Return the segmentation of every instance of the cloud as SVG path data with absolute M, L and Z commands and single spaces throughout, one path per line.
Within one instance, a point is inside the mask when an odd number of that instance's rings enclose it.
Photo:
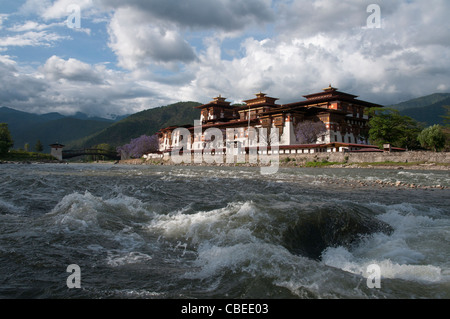
M 0 56 L 0 83 L 2 83 L 2 88 L 0 91 L 0 105 L 4 106 L 7 105 L 11 105 L 17 102 L 24 102 L 29 101 L 31 97 L 35 96 L 43 92 L 47 89 L 47 84 L 38 78 L 30 74 L 26 74 L 17 68 L 17 64 L 8 56 Z
M 34 106 L 36 110 L 84 111 L 98 115 L 105 113 L 123 114 L 183 100 L 207 102 L 220 93 L 233 102 L 239 102 L 260 91 L 279 98 L 282 104 L 302 100 L 302 95 L 319 91 L 330 83 L 341 90 L 358 95 L 363 99 L 382 104 L 389 104 L 447 89 L 450 76 L 450 33 L 447 20 L 450 4 L 448 0 L 434 0 L 432 6 L 425 1 L 413 0 L 392 1 L 378 0 L 381 11 L 382 27 L 378 29 L 367 28 L 368 6 L 373 0 L 281 0 L 273 1 L 193 0 L 189 1 L 159 0 L 81 0 L 82 20 L 107 22 L 92 28 L 96 44 L 112 51 L 118 59 L 107 64 L 94 63 L 96 57 L 84 55 L 83 48 L 75 48 L 73 53 L 57 46 L 65 37 L 49 27 L 65 23 L 67 5 L 73 2 L 68 0 L 46 1 L 28 0 L 22 7 L 22 13 L 39 15 L 38 19 L 26 18 L 24 22 L 16 22 L 11 16 L 4 16 L 0 29 L 21 34 L 0 34 L 0 52 L 9 46 L 44 46 L 51 47 L 51 57 L 45 60 L 34 70 L 20 68 L 11 57 L 2 58 L 1 79 L 17 85 L 17 93 L 11 85 L 0 93 L 3 99 L 23 109 Z M 16 23 L 9 29 L 5 22 L 8 17 L 8 24 Z M 29 99 L 24 95 L 29 84 Z
M 249 25 L 262 23 L 266 23 L 275 19 L 270 0 L 247 0 L 243 1 L 227 0 L 192 0 L 188 1 L 168 0 L 130 0 L 125 2 L 118 0 L 99 0 L 100 3 L 107 8 L 115 10 L 123 8 L 127 8 L 137 12 L 145 12 L 150 18 L 149 22 L 156 20 L 159 21 L 167 21 L 175 24 L 182 28 L 217 29 L 230 31 L 242 29 Z
M 0 81 L 3 87 L 0 91 L 0 105 L 14 108 L 25 111 L 38 113 L 59 112 L 66 114 L 73 114 L 78 111 L 91 115 L 102 116 L 109 114 L 124 114 L 137 112 L 146 107 L 161 105 L 162 100 L 156 91 L 146 83 L 136 81 L 129 75 L 122 72 L 109 69 L 105 64 L 91 65 L 72 58 L 65 60 L 57 56 L 50 57 L 43 66 L 37 69 L 33 69 L 28 66 L 21 67 L 9 56 L 0 54 Z
M 338 2 L 330 0 L 319 0 L 315 1 L 303 0 L 294 0 L 290 1 L 280 1 L 277 5 L 277 31 L 286 38 L 295 37 L 310 37 L 317 34 L 339 35 L 343 32 L 347 33 L 353 29 L 359 29 L 364 26 L 368 14 L 366 13 L 367 1 L 363 0 L 342 0 Z
M 446 62 L 450 53 L 450 38 L 449 29 L 444 27 L 447 13 L 450 9 L 450 2 L 438 1 L 433 7 L 422 1 L 380 1 L 382 24 L 382 29 L 367 29 L 366 20 L 370 14 L 365 10 L 372 1 L 357 1 L 345 0 L 336 5 L 336 1 L 324 0 L 313 1 L 295 0 L 293 1 L 280 1 L 276 4 L 277 20 L 274 24 L 275 34 L 261 40 L 249 37 L 241 42 L 241 57 L 236 57 L 230 62 L 222 60 L 220 44 L 210 44 L 211 51 L 216 54 L 207 54 L 200 56 L 201 65 L 196 65 L 196 83 L 201 89 L 197 91 L 212 91 L 222 87 L 227 91 L 229 96 L 237 96 L 233 92 L 244 94 L 244 90 L 252 92 L 262 89 L 287 101 L 299 100 L 303 94 L 319 91 L 323 87 L 331 83 L 343 90 L 358 94 L 369 100 L 380 103 L 394 103 L 398 101 L 431 93 L 450 76 L 450 66 Z M 220 80 L 216 79 L 219 72 Z
M 99 84 L 103 82 L 102 78 L 102 74 L 87 64 L 72 58 L 67 59 L 69 60 L 64 60 L 56 56 L 51 56 L 46 62 L 42 68 L 42 71 L 47 79 L 54 81 L 59 80 L 77 81 L 82 82 L 87 82 L 93 84 Z
M 193 61 L 196 57 L 194 50 L 176 29 L 173 25 L 155 24 L 150 23 L 147 15 L 130 8 L 124 9 L 117 9 L 111 19 L 108 29 L 110 36 L 109 47 L 117 54 L 120 66 L 131 70 L 147 66 L 154 63 L 159 64 L 163 63 L 168 63 L 176 61 L 186 63 Z
M 93 8 L 94 4 L 92 0 L 79 0 L 75 1 L 71 0 L 58 0 L 49 5 L 42 11 L 42 17 L 47 20 L 54 19 L 58 19 L 65 18 L 72 13 L 71 9 L 75 4 L 80 10 L 80 14 L 87 16 L 91 8 Z
M 208 41 L 208 49 L 199 56 L 199 62 L 188 66 L 188 70 L 196 76 L 189 86 L 184 88 L 183 92 L 192 97 L 198 96 L 205 100 L 214 96 L 221 94 L 235 101 L 249 98 L 255 93 L 261 91 L 280 98 L 281 104 L 302 100 L 302 95 L 319 91 L 330 83 L 344 91 L 358 95 L 363 99 L 382 104 L 391 104 L 412 98 L 433 93 L 450 75 L 450 67 L 446 62 L 450 53 L 449 48 L 435 50 L 434 46 L 423 48 L 402 44 L 391 45 L 389 41 L 378 44 L 366 33 L 374 31 L 376 39 L 389 38 L 389 30 L 360 30 L 362 31 L 342 35 L 338 37 L 320 33 L 310 37 L 292 37 L 288 39 L 282 36 L 258 40 L 248 37 L 241 45 L 242 56 L 227 62 L 221 58 L 221 47 L 219 41 Z
M 8 19 L 8 15 L 6 14 L 0 14 L 0 31 L 3 27 L 3 22 Z
M 60 41 L 64 39 L 71 39 L 67 36 L 58 35 L 60 34 L 50 32 L 42 31 L 37 32 L 33 31 L 29 31 L 22 34 L 13 36 L 8 36 L 0 38 L 0 47 L 19 46 L 19 47 L 28 46 L 52 46 L 55 42 Z
M 64 19 L 68 17 L 72 11 L 70 11 L 71 6 L 75 5 L 79 7 L 82 13 L 83 17 L 89 17 L 93 12 L 97 12 L 95 5 L 93 0 L 58 0 L 54 1 L 50 0 L 27 0 L 19 9 L 18 13 L 26 16 L 31 15 L 35 15 L 39 16 L 45 20 L 59 20 Z
M 442 28 L 446 17 L 444 11 L 419 1 L 398 2 L 380 1 L 382 24 L 382 29 L 367 29 L 368 7 L 373 1 L 365 0 L 343 0 L 337 5 L 335 1 L 327 0 L 308 1 L 302 0 L 277 1 L 272 5 L 269 1 L 255 2 L 220 1 L 216 2 L 198 0 L 175 4 L 171 1 L 133 1 L 102 0 L 101 4 L 114 11 L 109 27 L 110 40 L 109 45 L 118 57 L 119 65 L 133 71 L 139 70 L 142 76 L 147 77 L 152 68 L 145 68 L 157 64 L 168 65 L 172 62 L 186 63 L 182 74 L 191 74 L 190 82 L 174 83 L 165 92 L 178 92 L 187 98 L 204 101 L 221 92 L 236 100 L 248 98 L 249 92 L 269 91 L 288 102 L 301 99 L 303 94 L 315 92 L 330 83 L 351 92 L 380 103 L 386 103 L 421 93 L 425 94 L 442 84 L 442 77 L 432 78 L 438 68 L 448 76 L 448 67 L 439 62 L 448 54 L 448 29 Z M 229 60 L 223 60 L 223 34 L 237 30 L 243 31 L 230 35 L 239 38 L 240 50 Z M 209 36 L 203 39 L 202 47 L 194 48 L 186 39 L 192 38 L 199 29 Z M 261 38 L 265 34 L 251 27 L 272 25 L 274 31 Z M 433 46 L 445 47 L 440 53 L 428 51 Z M 441 9 L 450 7 L 447 1 L 437 0 Z M 416 84 L 418 78 L 426 79 L 426 83 Z M 416 21 L 428 27 L 422 29 Z M 408 78 L 412 74 L 416 75 L 415 79 Z
M 274 14 L 270 6 L 271 2 L 267 0 L 252 0 L 242 1 L 222 0 L 218 1 L 196 0 L 185 2 L 167 0 L 163 1 L 159 0 L 143 1 L 134 0 L 125 2 L 112 0 L 100 0 L 101 5 L 114 11 L 108 29 L 110 37 L 109 46 L 118 57 L 119 65 L 126 69 L 133 70 L 154 65 L 164 66 L 169 69 L 175 69 L 178 63 L 187 64 L 197 60 L 197 51 L 187 40 L 189 32 L 212 30 L 229 33 L 238 30 L 243 30 L 249 26 L 266 23 L 274 20 Z
M 21 5 L 18 11 L 18 14 L 27 16 L 28 15 L 41 15 L 50 5 L 51 7 L 51 0 L 26 0 L 26 2 Z
M 25 23 L 21 24 L 16 24 L 12 27 L 8 28 L 9 31 L 17 32 L 36 31 L 40 31 L 56 26 L 60 26 L 64 23 L 41 24 L 35 21 L 26 21 Z

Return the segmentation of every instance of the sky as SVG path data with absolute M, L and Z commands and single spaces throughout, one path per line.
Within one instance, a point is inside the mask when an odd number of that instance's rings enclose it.
M 319 92 L 330 85 L 369 102 L 390 105 L 429 94 L 450 91 L 450 0 L 159 0 L 0 0 L 0 105 L 28 112 L 39 113 L 58 112 L 67 115 L 82 112 L 92 116 L 110 117 L 132 113 L 181 101 L 207 103 L 220 94 L 233 104 L 252 98 L 260 91 L 277 98 L 281 104 L 304 100 L 303 95 Z

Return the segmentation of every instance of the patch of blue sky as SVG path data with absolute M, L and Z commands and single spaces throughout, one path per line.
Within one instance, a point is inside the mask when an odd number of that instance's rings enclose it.
M 27 1 L 25 0 L 1 0 L 0 13 L 1 14 L 10 14 L 15 12 Z
M 113 66 L 117 60 L 116 56 L 108 46 L 107 40 L 108 36 L 105 22 L 93 22 L 88 19 L 82 19 L 80 29 L 71 27 L 67 24 L 67 19 L 61 19 L 48 22 L 44 21 L 37 16 L 27 16 L 29 25 L 35 24 L 36 28 L 28 27 L 25 31 L 22 27 L 24 23 L 20 16 L 15 15 L 11 15 L 3 24 L 0 30 L 0 42 L 3 38 L 4 44 L 0 43 L 0 47 L 5 54 L 15 57 L 23 63 L 32 63 L 38 61 L 45 61 L 50 57 L 55 55 L 65 59 L 72 58 L 91 64 L 110 62 Z M 31 36 L 34 40 L 24 41 Z M 12 37 L 17 40 L 11 41 Z M 7 41 L 11 45 L 6 45 Z M 36 35 L 29 35 L 33 33 Z

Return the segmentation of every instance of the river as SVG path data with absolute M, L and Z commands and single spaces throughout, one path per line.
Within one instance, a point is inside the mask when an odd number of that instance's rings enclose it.
M 0 168 L 0 298 L 238 298 L 450 298 L 450 176 L 448 171 L 422 171 L 386 169 L 307 168 L 280 168 L 276 174 L 262 175 L 258 167 L 152 166 L 146 165 L 72 164 L 2 164 Z M 391 186 L 397 182 L 422 186 L 417 188 Z M 78 272 L 67 269 L 68 265 L 77 265 Z M 68 287 L 78 282 L 79 288 Z

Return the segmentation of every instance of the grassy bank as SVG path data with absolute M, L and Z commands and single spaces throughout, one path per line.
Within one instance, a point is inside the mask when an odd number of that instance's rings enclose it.
M 370 162 L 356 163 L 354 164 L 362 167 L 377 166 L 388 166 L 386 167 L 393 166 L 401 166 L 405 167 L 418 166 L 418 165 L 423 166 L 431 166 L 435 165 L 444 166 L 450 167 L 450 163 L 431 163 L 423 161 L 417 162 L 401 162 L 386 161 L 382 162 Z
M 48 162 L 54 162 L 58 161 L 54 157 L 49 154 L 46 154 L 34 152 L 29 152 L 18 150 L 12 150 L 7 153 L 4 154 L 0 154 L 0 161 L 21 162 L 31 161 Z

